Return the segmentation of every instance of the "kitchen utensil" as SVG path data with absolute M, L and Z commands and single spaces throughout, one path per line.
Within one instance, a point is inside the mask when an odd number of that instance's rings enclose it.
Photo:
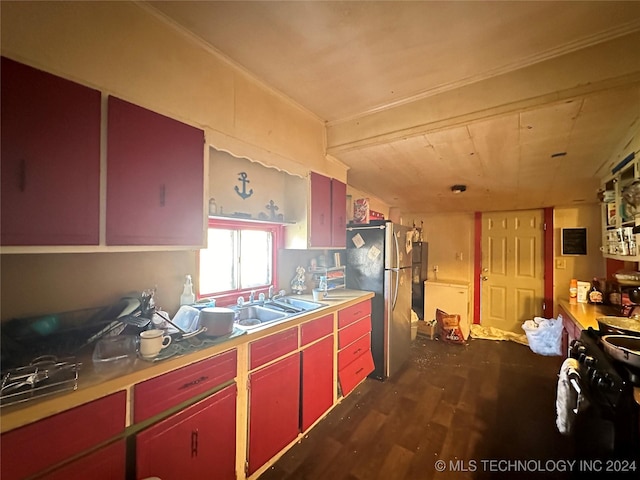
M 14 392 L 24 387 L 32 388 L 40 382 L 48 377 L 48 373 L 45 369 L 44 371 L 39 371 L 32 373 L 24 378 L 14 382 L 8 384 L 2 387 L 2 394 L 9 394 Z
M 92 358 L 95 371 L 99 373 L 110 372 L 121 370 L 132 364 L 135 359 L 137 350 L 138 338 L 132 335 L 118 335 L 118 336 L 102 338 L 96 344 Z
M 602 337 L 602 343 L 605 351 L 615 359 L 635 367 L 640 368 L 640 337 L 636 336 L 622 335 L 606 335 Z
M 205 308 L 200 311 L 200 324 L 208 329 L 205 333 L 206 336 L 219 336 L 226 335 L 232 332 L 235 315 L 235 311 L 229 308 L 217 307 L 208 307 L 210 308 Z
M 604 334 L 625 335 L 640 335 L 640 321 L 633 318 L 610 316 L 596 318 L 599 326 L 599 331 Z

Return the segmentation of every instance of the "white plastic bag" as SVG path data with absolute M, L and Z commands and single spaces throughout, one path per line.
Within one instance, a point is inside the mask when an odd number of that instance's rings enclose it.
M 563 327 L 561 319 L 548 319 L 536 317 L 532 320 L 528 320 L 523 323 L 522 327 L 525 332 L 531 350 L 535 353 L 547 356 L 555 356 L 562 355 L 561 349 L 562 339 L 562 329 Z

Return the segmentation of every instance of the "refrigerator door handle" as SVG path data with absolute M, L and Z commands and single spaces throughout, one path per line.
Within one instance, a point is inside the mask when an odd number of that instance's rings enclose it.
M 396 272 L 396 282 L 392 305 L 392 309 L 395 309 L 396 304 L 397 300 L 399 287 L 400 269 L 400 255 L 399 244 L 396 232 L 393 232 L 393 236 L 395 245 L 396 261 L 395 267 L 390 270 Z

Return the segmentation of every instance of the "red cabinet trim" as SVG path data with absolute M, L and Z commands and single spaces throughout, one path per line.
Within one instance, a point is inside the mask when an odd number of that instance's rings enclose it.
M 330 334 L 333 332 L 333 315 L 330 314 L 320 318 L 301 325 L 301 347 Z
M 363 380 L 374 370 L 374 365 L 372 356 L 370 351 L 367 351 L 343 369 L 339 370 L 338 375 L 343 396 L 346 396 Z
M 234 378 L 237 373 L 237 353 L 235 349 L 229 351 L 140 383 L 134 386 L 134 422 L 138 423 L 205 392 Z
M 300 430 L 299 420 L 300 402 L 300 353 L 295 353 L 249 375 L 250 388 L 248 456 L 248 474 L 252 474 L 296 438 Z
M 334 364 L 333 347 L 333 337 L 328 337 L 302 351 L 302 367 L 301 430 L 305 431 L 332 406 L 334 389 L 333 382 L 333 368 Z
M 371 346 L 371 335 L 368 331 L 366 334 L 338 352 L 338 370 L 342 369 L 348 365 L 360 356 L 370 350 Z
M 295 351 L 298 347 L 298 326 L 278 333 L 250 343 L 249 349 L 250 359 L 250 369 L 254 369 L 288 353 Z
M 125 427 L 126 391 L 120 391 L 108 396 L 52 416 L 32 424 L 7 432 L 1 436 L 0 449 L 2 461 L 0 465 L 1 479 L 6 480 L 18 480 L 34 474 L 106 441 L 124 431 Z
M 136 478 L 189 479 L 214 478 L 222 480 L 235 479 L 236 433 L 236 411 L 237 387 L 234 383 L 156 424 L 136 435 Z
M 338 327 L 339 329 L 343 328 L 352 323 L 366 316 L 371 314 L 371 302 L 369 299 L 346 308 L 338 312 Z
M 367 316 L 343 329 L 338 332 L 338 348 L 341 349 L 352 343 L 367 333 L 371 331 L 371 317 Z

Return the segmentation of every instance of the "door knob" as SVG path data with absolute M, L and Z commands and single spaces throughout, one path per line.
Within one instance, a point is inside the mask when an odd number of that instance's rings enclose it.
M 488 268 L 486 267 L 481 270 L 486 273 L 487 271 L 488 273 Z
M 488 277 L 486 276 L 482 276 L 481 279 L 483 281 L 487 281 L 488 279 Z

